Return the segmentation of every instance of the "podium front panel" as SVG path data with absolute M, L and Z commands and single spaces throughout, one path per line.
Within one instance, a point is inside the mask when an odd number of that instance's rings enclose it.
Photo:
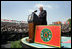
M 34 35 L 34 23 L 30 23 L 28 24 L 29 26 L 29 39 L 33 39 Z

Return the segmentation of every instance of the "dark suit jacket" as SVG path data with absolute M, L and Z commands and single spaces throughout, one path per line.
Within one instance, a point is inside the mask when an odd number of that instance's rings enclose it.
M 42 10 L 39 15 L 39 18 L 41 22 L 40 21 L 41 25 L 47 25 L 47 23 L 46 18 L 47 14 L 46 10 Z

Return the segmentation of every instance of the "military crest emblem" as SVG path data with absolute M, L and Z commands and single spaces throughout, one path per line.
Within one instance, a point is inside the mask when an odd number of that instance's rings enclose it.
M 42 30 L 41 33 L 41 39 L 45 42 L 46 42 L 50 41 L 52 37 L 52 32 L 48 29 L 46 28 Z

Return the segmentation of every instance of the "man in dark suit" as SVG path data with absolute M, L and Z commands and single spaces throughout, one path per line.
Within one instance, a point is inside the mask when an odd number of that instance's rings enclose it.
M 39 8 L 40 12 L 39 17 L 41 25 L 47 25 L 47 23 L 46 19 L 47 13 L 45 9 L 44 11 L 42 6 Z

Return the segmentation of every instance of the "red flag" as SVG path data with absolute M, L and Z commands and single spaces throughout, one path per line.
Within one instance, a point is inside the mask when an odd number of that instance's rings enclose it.
M 35 43 L 38 43 L 48 45 L 58 47 L 62 46 L 60 44 L 61 40 L 60 42 L 61 36 L 61 26 L 55 26 L 57 25 L 50 26 L 52 25 L 48 26 L 46 26 L 40 25 L 42 26 L 38 25 L 40 26 L 36 26 L 35 39 Z

